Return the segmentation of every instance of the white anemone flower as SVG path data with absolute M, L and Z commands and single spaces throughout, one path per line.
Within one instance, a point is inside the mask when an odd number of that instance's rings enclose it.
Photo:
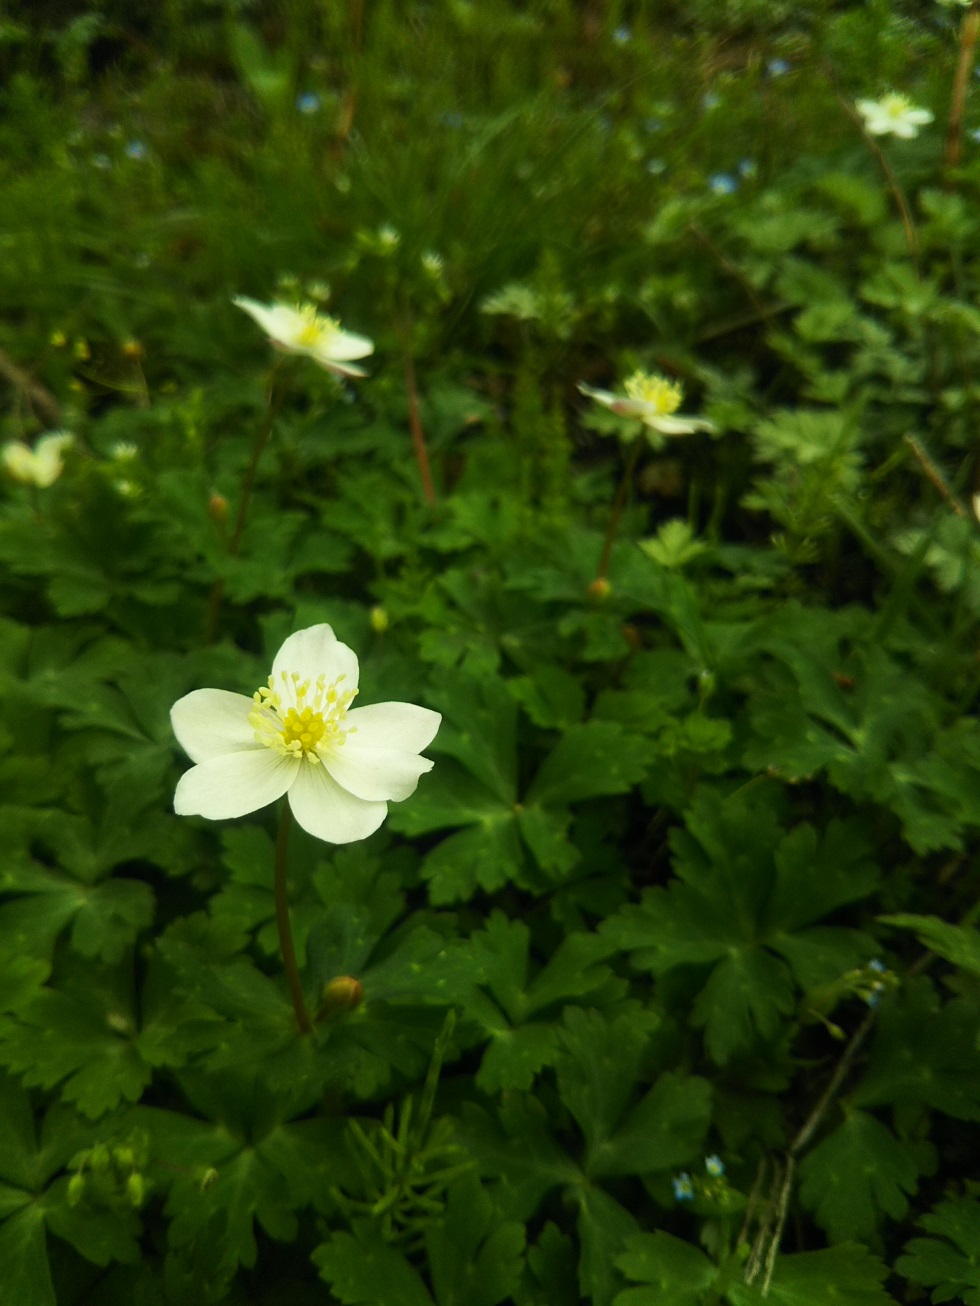
M 14 480 L 40 488 L 48 488 L 59 478 L 63 470 L 63 452 L 74 443 L 74 436 L 68 431 L 57 431 L 41 437 L 33 448 L 20 441 L 8 442 L 3 448 L 1 455 L 4 468 Z
M 906 96 L 891 91 L 878 101 L 866 100 L 856 100 L 856 107 L 863 118 L 866 130 L 872 135 L 894 135 L 903 139 L 911 139 L 917 136 L 920 127 L 932 122 L 934 116 L 930 111 L 914 107 Z
M 314 303 L 292 306 L 281 303 L 265 305 L 246 297 L 238 296 L 232 302 L 251 316 L 266 333 L 272 344 L 283 352 L 307 356 L 325 369 L 345 376 L 364 377 L 368 373 L 351 362 L 374 353 L 374 344 L 369 338 L 342 330 L 338 321 L 318 312 Z
M 663 377 L 637 371 L 624 382 L 622 395 L 594 388 L 584 383 L 578 385 L 579 391 L 620 416 L 637 418 L 650 428 L 668 436 L 681 436 L 700 431 L 714 431 L 713 424 L 705 420 L 675 415 L 683 399 L 683 386 Z
M 409 703 L 387 702 L 352 710 L 350 706 L 358 692 L 358 658 L 324 623 L 290 635 L 277 653 L 269 680 L 250 697 L 218 689 L 198 689 L 181 698 L 170 711 L 175 736 L 196 765 L 179 779 L 173 804 L 178 815 L 198 815 L 215 820 L 238 817 L 263 807 L 286 795 L 295 820 L 312 836 L 337 845 L 366 838 L 382 825 L 389 802 L 407 799 L 434 763 L 418 754 L 433 740 L 442 719 L 439 713 Z

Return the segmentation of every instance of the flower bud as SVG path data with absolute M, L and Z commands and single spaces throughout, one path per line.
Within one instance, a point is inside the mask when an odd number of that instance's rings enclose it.
M 134 1209 L 139 1209 L 142 1205 L 145 1198 L 145 1182 L 143 1176 L 137 1172 L 133 1172 L 128 1177 L 126 1184 L 126 1197 Z
M 599 576 L 592 581 L 587 588 L 587 592 L 590 599 L 598 603 L 604 602 L 610 595 L 612 588 L 610 582 L 603 576 Z
M 208 512 L 211 519 L 217 526 L 222 526 L 226 523 L 229 512 L 229 504 L 227 499 L 219 493 L 215 493 L 210 496 L 208 507 Z
M 383 606 L 377 605 L 370 610 L 369 619 L 372 630 L 377 634 L 382 634 L 389 628 L 389 617 L 386 610 Z
M 140 342 L 134 339 L 129 339 L 122 344 L 122 352 L 125 357 L 132 360 L 139 360 L 145 356 L 145 352 L 144 348 Z
M 318 1020 L 356 1009 L 364 1001 L 364 989 L 360 981 L 353 976 L 338 976 L 326 983 L 323 988 L 321 1002 L 317 1016 Z

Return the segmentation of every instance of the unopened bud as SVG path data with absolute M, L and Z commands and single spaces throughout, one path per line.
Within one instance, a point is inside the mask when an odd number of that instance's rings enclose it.
M 633 651 L 639 651 L 643 646 L 643 642 L 641 634 L 637 627 L 630 623 L 625 623 L 621 628 L 623 636 Z
M 588 597 L 596 602 L 604 602 L 610 595 L 612 588 L 610 582 L 603 576 L 599 576 L 592 581 L 587 588 Z
M 145 356 L 145 352 L 144 348 L 140 342 L 134 339 L 129 339 L 122 344 L 122 352 L 125 358 L 135 360 L 139 360 Z
M 142 1205 L 145 1198 L 145 1182 L 143 1176 L 137 1172 L 133 1172 L 128 1177 L 126 1184 L 126 1197 L 134 1209 L 139 1209 Z
M 227 499 L 222 495 L 218 493 L 213 493 L 210 498 L 208 505 L 208 512 L 211 519 L 217 526 L 223 526 L 227 521 L 229 510 L 229 504 Z
M 369 619 L 372 630 L 377 634 L 382 634 L 389 628 L 389 617 L 385 608 L 378 604 L 370 609 Z
M 320 1006 L 317 1016 L 318 1020 L 344 1012 L 353 1010 L 360 1006 L 364 999 L 364 989 L 360 981 L 352 976 L 338 976 L 326 983 L 323 988 Z

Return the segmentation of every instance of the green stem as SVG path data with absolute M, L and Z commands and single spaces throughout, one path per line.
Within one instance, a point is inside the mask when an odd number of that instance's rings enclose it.
M 270 437 L 283 398 L 283 387 L 275 387 L 279 369 L 278 364 L 273 367 L 269 382 L 268 401 L 265 418 L 259 427 L 243 480 L 235 524 L 227 546 L 229 556 L 237 556 L 246 522 L 259 462 Z M 213 584 L 209 602 L 206 624 L 205 643 L 210 646 L 217 634 L 224 588 L 224 577 L 218 577 Z
M 619 523 L 626 500 L 628 491 L 644 438 L 640 436 L 633 442 L 614 501 L 597 572 L 596 579 L 605 579 L 608 569 Z
M 282 813 L 276 842 L 274 882 L 277 926 L 280 946 L 297 1023 L 301 1032 L 306 1035 L 312 1032 L 312 1024 L 306 1008 L 297 965 L 290 924 L 287 887 L 287 860 L 288 838 L 291 821 L 291 811 L 287 799 L 283 803 Z

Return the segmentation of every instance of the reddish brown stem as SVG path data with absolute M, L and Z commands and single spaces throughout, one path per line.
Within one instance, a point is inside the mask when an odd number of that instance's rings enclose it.
M 288 803 L 288 799 L 284 799 L 276 845 L 274 878 L 276 917 L 280 947 L 298 1027 L 303 1034 L 311 1034 L 313 1026 L 306 1008 L 296 960 L 289 915 L 287 881 L 287 861 L 288 839 L 291 822 L 291 810 Z
M 418 463 L 424 492 L 427 503 L 432 507 L 436 502 L 436 494 L 432 478 L 424 433 L 420 418 L 418 393 L 413 359 L 410 344 L 406 342 L 404 348 L 404 364 L 405 380 L 409 411 L 409 421 L 415 455 Z
M 963 124 L 970 74 L 973 65 L 980 24 L 980 0 L 973 0 L 971 7 L 964 15 L 960 33 L 958 62 L 954 79 L 945 145 L 944 162 L 947 169 L 956 167 L 960 160 Z

